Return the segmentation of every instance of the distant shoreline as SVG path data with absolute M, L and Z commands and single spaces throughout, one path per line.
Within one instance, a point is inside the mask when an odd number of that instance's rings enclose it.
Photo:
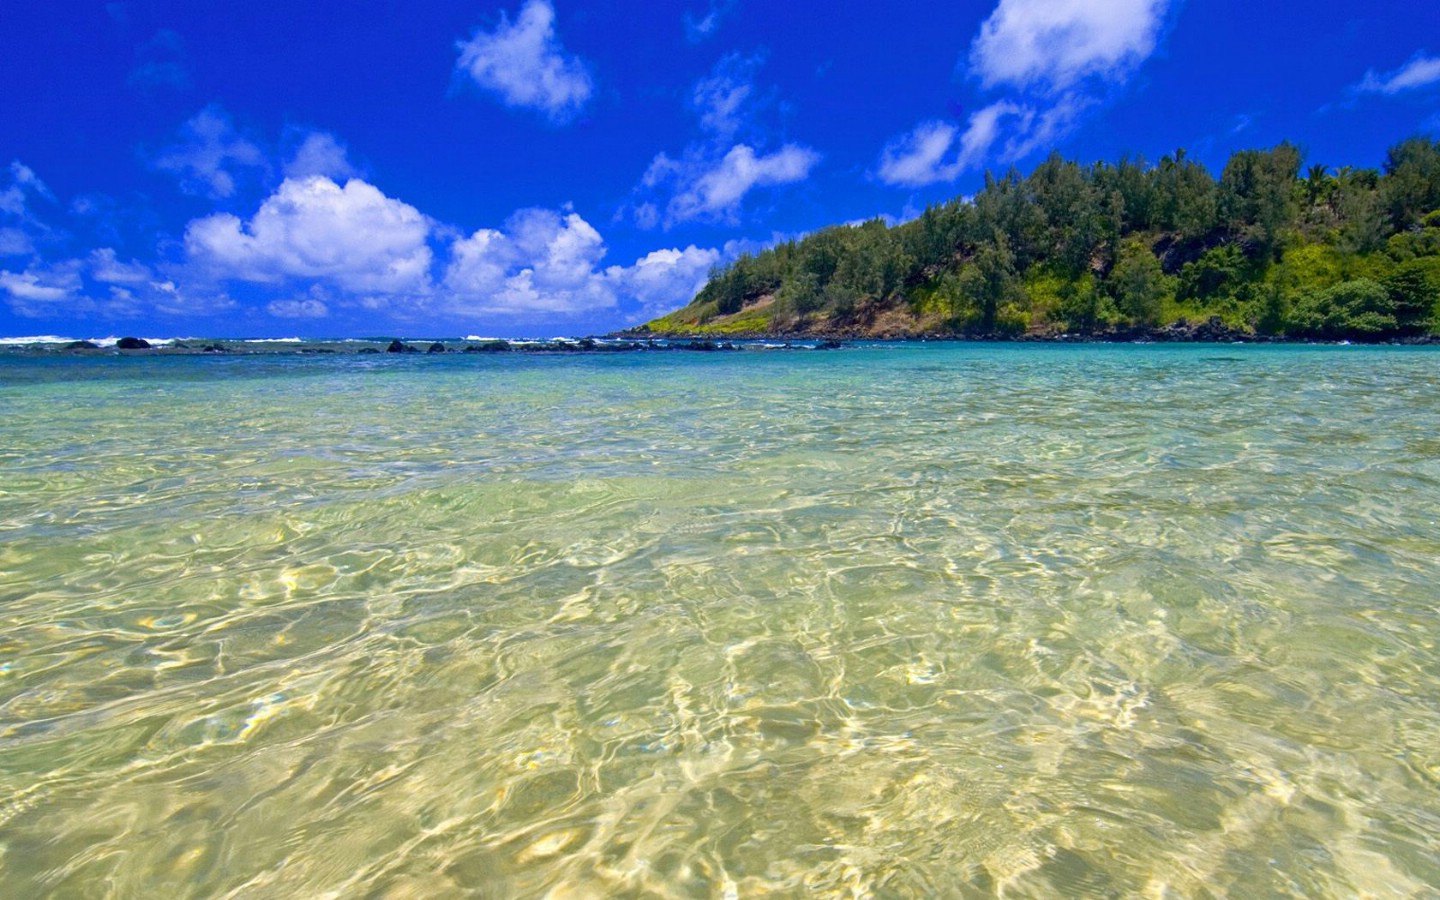
M 1227 328 L 1211 329 L 1182 325 L 1165 328 L 1137 328 L 1085 333 L 1081 332 L 1025 333 L 1016 334 L 926 333 L 887 335 L 871 335 L 840 330 L 836 331 L 789 333 L 741 332 L 721 336 L 702 333 L 629 331 L 615 333 L 612 337 L 634 340 L 652 338 L 675 341 L 701 339 L 743 341 L 838 341 L 842 343 L 894 343 L 1087 344 L 1251 344 L 1306 345 L 1440 346 L 1440 334 L 1427 334 L 1379 339 L 1363 336 L 1340 337 L 1333 340 L 1281 335 L 1261 335 Z
M 1133 329 L 1097 333 L 963 334 L 925 334 L 884 336 L 800 333 L 742 333 L 720 336 L 626 330 L 601 336 L 541 340 L 519 339 L 298 339 L 120 339 L 101 344 L 91 341 L 0 339 L 0 355 L 86 358 L 111 357 L 228 356 L 332 356 L 499 355 L 562 356 L 580 354 L 833 350 L 857 344 L 882 345 L 963 343 L 1003 345 L 1026 344 L 1107 344 L 1111 345 L 1226 344 L 1341 346 L 1440 346 L 1440 335 L 1431 334 L 1374 340 L 1361 338 L 1326 340 L 1250 334 L 1223 329 L 1171 328 Z
M 104 344 L 92 341 L 0 339 L 0 354 L 73 357 L 130 356 L 359 355 L 392 356 L 478 354 L 560 355 L 650 352 L 716 352 L 750 350 L 827 350 L 840 348 L 841 342 L 820 338 L 794 338 L 778 342 L 706 337 L 645 337 L 589 336 L 543 340 L 513 339 L 332 339 L 145 339 L 133 338 L 107 339 Z

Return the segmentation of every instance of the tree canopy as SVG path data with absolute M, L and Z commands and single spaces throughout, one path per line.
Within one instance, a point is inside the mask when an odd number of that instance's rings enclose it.
M 1301 149 L 1289 143 L 1233 153 L 1217 177 L 1181 149 L 1152 165 L 1139 157 L 1084 165 L 1053 154 L 1027 175 L 988 173 L 978 194 L 931 206 L 911 221 L 891 226 L 880 220 L 827 228 L 719 266 L 689 306 L 650 324 L 659 332 L 917 334 L 1095 333 L 1118 329 L 1152 328 L 1181 320 L 1220 320 L 1231 329 L 1304 338 L 1384 339 L 1440 331 L 1440 142 L 1417 136 L 1390 148 L 1381 170 L 1308 164 Z

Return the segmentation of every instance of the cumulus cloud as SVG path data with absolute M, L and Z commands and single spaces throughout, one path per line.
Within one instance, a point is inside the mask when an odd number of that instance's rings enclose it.
M 1373 70 L 1368 71 L 1361 81 L 1355 88 L 1356 93 L 1378 93 L 1391 96 L 1401 93 L 1440 84 L 1440 57 L 1428 57 L 1422 53 L 1416 56 L 1404 66 L 1389 72 L 1378 74 Z
M 362 175 L 349 161 L 346 148 L 332 135 L 326 132 L 315 131 L 309 133 L 284 168 L 285 178 L 301 179 L 311 176 L 322 176 L 337 181 L 342 181 Z
M 179 175 L 181 189 L 189 193 L 220 200 L 235 195 L 237 171 L 249 169 L 268 170 L 266 157 L 259 147 L 238 134 L 229 115 L 221 108 L 213 105 L 201 110 L 181 128 L 181 140 L 161 153 L 154 161 L 155 168 Z
M 457 68 L 469 75 L 477 85 L 498 95 L 507 105 L 538 110 L 557 123 L 568 121 L 585 105 L 593 91 L 593 81 L 587 68 L 578 58 L 566 54 L 555 33 L 555 10 L 548 0 L 527 0 L 513 24 L 504 13 L 494 32 L 479 31 L 468 41 L 459 42 Z
M 692 244 L 684 249 L 671 248 L 653 251 L 627 267 L 613 266 L 606 270 L 605 279 L 616 292 L 637 302 L 640 306 L 631 316 L 632 320 L 648 319 L 682 306 L 693 298 L 705 284 L 713 267 L 722 260 L 722 253 L 714 249 L 701 249 Z
M 1011 162 L 1053 145 L 1069 133 L 1105 86 L 1124 82 L 1156 49 L 1169 0 L 1001 0 L 983 24 L 970 47 L 968 72 L 987 90 L 1007 92 L 968 116 L 963 132 L 957 123 L 928 121 L 889 141 L 882 151 L 876 175 L 884 183 L 908 188 L 953 181 L 966 171 L 981 168 L 989 161 Z
M 482 229 L 454 241 L 443 284 L 459 306 L 470 312 L 497 313 L 571 313 L 613 306 L 617 300 L 595 276 L 596 268 L 607 251 L 599 233 L 577 213 L 528 208 L 512 215 L 503 230 Z
M 971 68 L 986 87 L 1008 85 L 1019 88 L 1040 87 L 1055 92 L 1066 90 L 1082 79 L 1092 76 L 1121 81 L 1154 52 L 1168 0 L 1002 0 L 983 25 L 971 48 Z
M 572 210 L 525 209 L 514 213 L 501 229 L 482 229 L 453 241 L 442 287 L 446 312 L 458 315 L 566 316 L 624 305 L 633 316 L 644 317 L 685 304 L 702 287 L 711 268 L 723 258 L 721 251 L 691 246 L 654 250 L 629 265 L 600 266 L 608 251 L 599 232 Z
M 273 283 L 295 278 L 323 280 L 348 291 L 387 293 L 421 292 L 428 288 L 432 253 L 427 243 L 431 222 L 412 206 L 389 197 L 367 182 L 351 178 L 343 187 L 325 176 L 285 180 L 247 223 L 226 212 L 193 221 L 186 229 L 185 246 L 191 260 L 216 277 Z

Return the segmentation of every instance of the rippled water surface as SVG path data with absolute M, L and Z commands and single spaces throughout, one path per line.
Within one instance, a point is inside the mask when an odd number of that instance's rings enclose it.
M 1435 896 L 1440 859 L 1440 352 L 1392 349 L 1215 347 L 993 347 L 956 345 L 825 352 L 558 356 L 0 359 L 0 885 L 9 897 L 856 896 Z

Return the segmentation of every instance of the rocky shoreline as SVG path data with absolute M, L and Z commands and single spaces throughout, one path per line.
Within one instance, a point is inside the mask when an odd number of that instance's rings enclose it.
M 181 355 L 326 355 L 337 354 L 370 355 L 508 354 L 541 355 L 654 352 L 730 352 L 748 350 L 828 350 L 842 347 L 838 340 L 818 338 L 792 338 L 760 347 L 750 342 L 702 337 L 671 337 L 653 336 L 633 337 L 608 336 L 542 341 L 494 339 L 478 341 L 445 341 L 386 339 L 304 342 L 251 340 L 243 341 L 206 340 L 154 342 L 128 336 L 104 345 L 85 340 L 60 343 L 40 342 L 6 345 L 3 350 L 12 353 L 84 356 Z
M 729 340 L 750 341 L 923 341 L 987 342 L 1002 343 L 1222 343 L 1289 344 L 1312 345 L 1359 343 L 1412 346 L 1440 345 L 1440 334 L 1428 334 L 1380 339 L 1357 335 L 1327 340 L 1279 335 L 1264 335 L 1226 325 L 1218 316 L 1195 324 L 1182 319 L 1168 325 L 1152 327 L 1141 326 L 1114 328 L 1090 332 L 1042 332 L 1008 333 L 910 331 L 906 330 L 881 333 L 859 328 L 839 328 L 797 333 L 738 333 L 726 335 Z M 615 333 L 612 337 L 627 339 L 663 338 L 672 340 L 694 338 L 692 334 L 651 331 L 643 326 L 638 330 Z
M 158 343 L 128 336 L 103 345 L 90 341 L 15 343 L 4 345 L 3 352 L 78 356 L 187 355 L 405 355 L 484 354 L 557 355 L 650 352 L 714 352 L 839 349 L 853 342 L 1127 343 L 1134 344 L 1192 343 L 1205 344 L 1377 344 L 1411 346 L 1440 345 L 1440 335 L 1430 334 L 1375 340 L 1359 336 L 1328 341 L 1261 334 L 1230 327 L 1217 317 L 1197 324 L 1181 320 L 1163 327 L 1130 327 L 1083 333 L 1064 332 L 1000 333 L 918 332 L 879 333 L 846 328 L 784 333 L 739 333 L 720 336 L 659 332 L 645 328 L 585 338 L 541 340 L 432 340 L 372 339 L 302 342 L 291 340 L 174 340 Z

